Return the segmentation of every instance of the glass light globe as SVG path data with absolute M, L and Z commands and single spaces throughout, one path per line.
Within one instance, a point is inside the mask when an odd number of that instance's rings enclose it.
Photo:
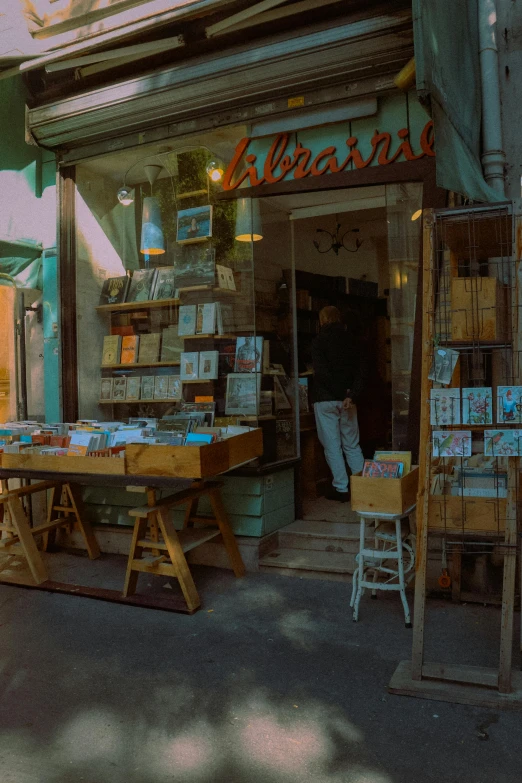
M 122 205 L 127 206 L 131 205 L 134 201 L 134 197 L 133 192 L 131 187 L 124 185 L 118 190 L 117 196 L 119 201 Z
M 211 181 L 215 182 L 219 182 L 222 178 L 224 174 L 224 166 L 220 161 L 213 159 L 208 163 L 206 167 L 206 171 Z

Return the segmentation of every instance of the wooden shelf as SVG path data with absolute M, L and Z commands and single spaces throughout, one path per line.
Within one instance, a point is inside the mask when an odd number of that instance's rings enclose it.
M 217 334 L 195 334 L 193 335 L 181 335 L 182 338 L 186 340 L 193 339 L 204 339 L 225 340 L 236 339 L 237 335 L 235 334 L 225 334 L 221 335 Z
M 212 383 L 218 380 L 219 379 L 193 379 L 191 380 L 181 380 L 182 385 L 183 384 L 199 384 Z
M 156 362 L 152 363 L 129 363 L 121 364 L 105 365 L 101 365 L 101 370 L 108 369 L 131 369 L 153 367 L 153 368 L 160 367 L 169 367 L 180 366 L 180 362 Z
M 179 299 L 165 299 L 161 300 L 150 300 L 139 302 L 132 302 L 116 304 L 100 305 L 95 308 L 99 312 L 127 312 L 145 309 L 152 309 L 166 307 L 171 307 L 179 305 L 180 301 Z
M 141 403 L 178 402 L 182 401 L 178 398 L 156 399 L 146 399 L 132 400 L 128 399 L 122 400 L 99 400 L 99 404 L 134 404 Z
M 194 286 L 179 288 L 178 290 L 180 294 L 185 293 L 195 293 L 200 292 L 211 291 L 226 295 L 239 296 L 243 293 L 240 291 L 221 288 L 217 286 L 205 285 L 200 286 Z

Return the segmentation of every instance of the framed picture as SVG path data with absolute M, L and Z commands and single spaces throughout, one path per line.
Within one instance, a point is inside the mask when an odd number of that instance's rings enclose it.
M 113 382 L 113 378 L 102 378 L 101 382 L 100 395 L 100 400 L 108 401 L 112 399 Z
M 236 348 L 235 369 L 235 373 L 260 373 L 262 368 L 263 344 L 263 337 L 245 336 L 237 338 Z
M 199 377 L 206 380 L 218 378 L 218 366 L 219 352 L 214 350 L 215 351 L 202 351 L 199 355 Z
M 140 399 L 141 376 L 132 376 L 127 378 L 126 399 L 136 401 Z
M 126 397 L 127 379 L 126 377 L 117 377 L 113 379 L 113 399 L 120 401 L 125 401 Z
M 185 352 L 181 354 L 180 380 L 198 380 L 199 362 L 199 352 Z
M 214 286 L 216 279 L 215 248 L 212 248 L 208 242 L 204 244 L 183 244 L 180 246 L 176 245 L 174 265 L 175 275 L 175 286 L 177 290 L 189 287 L 200 286 Z
M 261 373 L 230 373 L 227 377 L 226 402 L 226 407 L 225 411 L 226 415 L 258 415 L 258 402 L 260 395 Z
M 177 218 L 177 242 L 180 244 L 185 244 L 202 241 L 212 237 L 212 205 L 201 206 L 179 211 Z
M 168 396 L 169 400 L 182 400 L 182 383 L 179 375 L 168 375 Z

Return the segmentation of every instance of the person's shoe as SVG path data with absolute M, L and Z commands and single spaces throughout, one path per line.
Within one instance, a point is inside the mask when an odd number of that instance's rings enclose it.
M 330 499 L 343 503 L 350 501 L 350 491 L 342 492 L 336 489 L 331 493 Z

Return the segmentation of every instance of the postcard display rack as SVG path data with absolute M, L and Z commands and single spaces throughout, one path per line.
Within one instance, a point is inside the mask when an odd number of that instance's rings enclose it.
M 422 403 L 417 510 L 417 563 L 412 660 L 401 662 L 389 685 L 392 693 L 498 708 L 522 708 L 522 675 L 512 669 L 513 617 L 516 580 L 517 524 L 522 446 L 522 403 L 520 254 L 522 231 L 522 215 L 509 204 L 461 210 L 425 211 L 423 235 L 423 324 Z M 425 600 L 428 552 L 438 544 L 442 549 L 440 587 L 449 588 L 452 579 L 460 583 L 460 557 L 494 553 L 503 560 L 503 585 L 498 669 L 424 661 Z

